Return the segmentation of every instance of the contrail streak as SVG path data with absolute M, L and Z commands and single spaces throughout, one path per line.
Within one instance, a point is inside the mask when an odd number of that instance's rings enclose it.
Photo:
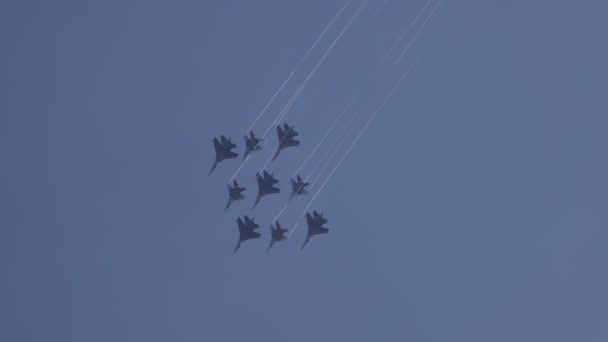
M 309 155 L 295 172 L 293 176 L 297 175 L 299 172 L 306 164 L 312 156 L 318 149 L 322 144 L 328 136 L 334 127 L 351 106 L 358 97 L 367 84 L 367 81 L 359 90 L 344 109 L 334 121 L 320 141 Z
M 308 100 L 304 105 L 302 109 L 297 116 L 295 121 L 297 121 L 300 116 L 301 116 L 308 105 L 317 94 L 321 88 L 318 88 Z M 246 162 L 251 156 L 251 154 L 247 156 L 247 157 L 241 164 L 240 166 L 227 183 L 231 183 L 234 179 L 237 176 L 244 166 Z
M 329 153 L 329 152 L 333 151 L 335 147 L 336 147 L 339 140 L 340 137 L 341 139 L 341 136 L 338 136 L 335 140 L 333 144 L 328 148 L 326 150 L 324 154 L 315 165 L 308 175 L 303 179 L 308 180 L 309 180 L 316 170 L 318 168 L 325 158 Z
M 272 222 L 275 222 L 286 209 L 291 203 L 291 200 L 290 200 L 277 215 L 273 220 Z M 346 135 L 351 134 L 350 133 L 354 127 L 355 125 L 350 126 L 353 122 L 354 120 L 354 116 L 348 123 Z M 336 152 L 340 149 L 339 148 L 341 145 L 335 150 Z M 328 164 L 330 160 L 331 162 L 331 157 L 328 161 Z M 310 175 L 306 178 L 304 179 L 308 179 L 310 176 Z M 314 182 L 312 186 L 311 184 L 311 189 L 313 185 L 314 187 Z M 345 135 L 344 140 L 346 139 L 346 136 Z M 329 150 L 325 153 L 329 152 Z M 336 141 L 337 143 L 337 138 Z M 333 159 L 333 154 L 332 157 Z M 314 168 L 313 171 L 314 173 Z M 316 183 L 316 178 L 315 181 Z
M 278 121 L 279 123 L 287 113 L 292 104 L 306 86 L 309 81 L 314 75 L 319 67 L 323 62 L 327 56 L 343 35 L 348 29 L 351 25 L 354 20 L 359 16 L 364 7 L 368 4 L 369 0 L 365 0 L 359 7 L 353 16 L 349 20 L 345 26 L 340 32 L 336 39 L 333 42 L 328 49 L 303 82 L 296 93 L 292 97 L 289 102 L 284 108 L 279 115 L 268 128 L 264 133 L 262 137 L 265 137 L 270 130 L 275 126 Z
M 283 208 L 275 217 L 271 222 L 276 222 L 277 220 L 280 216 L 286 209 L 289 205 L 289 201 Z
M 376 17 L 386 6 L 390 0 L 385 0 L 381 7 L 374 13 L 368 22 L 368 24 L 372 22 Z
M 319 173 L 315 178 L 311 184 L 310 186 L 311 190 L 314 187 L 318 180 L 325 170 L 334 159 L 335 155 L 339 152 L 342 146 L 346 141 L 352 132 L 355 128 L 358 122 L 362 119 L 364 113 L 360 113 L 356 120 L 354 122 L 352 126 L 348 129 L 340 143 L 326 162 L 324 166 Z
M 259 114 L 245 133 L 246 135 L 250 131 L 257 122 L 275 99 L 280 92 L 294 75 L 304 61 L 324 36 L 327 31 L 334 23 L 341 14 L 352 1 L 353 0 L 349 0 L 339 11 L 325 28 L 316 40 L 296 66 L 288 77 L 275 93 L 271 99 Z
M 371 115 L 366 124 L 362 129 L 348 149 L 332 170 L 327 178 L 318 190 L 309 203 L 305 209 L 302 215 L 304 215 L 319 194 L 320 194 L 324 187 L 337 169 L 341 164 L 354 146 L 355 146 L 359 139 L 379 112 L 380 112 L 386 103 L 391 97 L 395 91 L 409 73 L 415 64 L 416 63 L 412 63 L 406 72 L 402 76 L 386 97 L 377 110 Z
M 246 159 L 242 162 L 240 166 L 230 179 L 228 182 L 229 183 L 231 183 L 234 179 L 239 173 L 244 166 L 246 161 L 250 158 L 251 155 L 248 155 Z
M 408 27 L 399 37 L 384 56 L 380 62 L 380 64 L 382 64 L 390 54 L 392 51 L 396 46 L 407 34 L 412 28 L 419 19 L 422 14 L 432 1 L 433 0 L 428 0 L 427 2 L 419 12 L 415 18 L 412 22 Z
M 416 33 L 412 39 L 404 49 L 395 62 L 389 71 L 389 74 L 393 70 L 395 66 L 399 63 L 405 54 L 409 49 L 414 42 L 421 36 L 428 27 L 428 26 L 424 27 L 427 23 L 433 16 L 436 11 L 443 0 L 440 0 L 431 11 Z
M 353 123 L 356 117 L 354 115 L 348 122 L 346 126 L 347 128 L 345 132 L 345 133 L 338 135 L 332 144 L 328 147 L 323 155 L 317 162 L 313 168 L 309 173 L 304 179 L 308 181 L 314 173 L 319 166 L 320 166 L 327 155 L 331 152 L 335 150 L 335 149 L 342 140 L 341 139 L 344 135 L 349 133 Z

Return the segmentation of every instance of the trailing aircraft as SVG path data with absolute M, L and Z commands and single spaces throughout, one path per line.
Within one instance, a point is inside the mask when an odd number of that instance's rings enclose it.
M 287 240 L 287 237 L 283 235 L 287 232 L 287 229 L 282 228 L 279 222 L 275 221 L 275 226 L 270 225 L 271 239 L 270 244 L 267 250 L 267 253 L 276 241 L 277 242 Z
M 294 126 L 288 126 L 285 122 L 282 129 L 279 124 L 276 128 L 278 136 L 279 145 L 274 156 L 273 155 L 272 162 L 276 159 L 280 152 L 282 150 L 288 147 L 297 146 L 300 144 L 300 141 L 293 139 L 300 134 L 294 130 Z
M 292 193 L 290 197 L 290 201 L 298 195 L 306 194 L 309 192 L 304 188 L 309 185 L 309 183 L 305 183 L 299 174 L 295 179 L 291 179 Z
M 214 137 L 213 141 L 216 155 L 214 163 L 209 173 L 210 175 L 216 167 L 218 163 L 224 160 L 237 158 L 238 154 L 230 150 L 236 148 L 236 144 L 232 143 L 230 138 L 226 138 L 225 136 L 221 135 L 221 141 Z
M 323 213 L 319 214 L 317 211 L 313 211 L 313 215 L 311 217 L 310 213 L 306 213 L 306 216 L 308 228 L 308 232 L 305 240 L 301 248 L 302 250 L 309 241 L 310 238 L 316 235 L 320 234 L 324 234 L 328 233 L 329 229 L 322 226 L 329 221 L 323 218 Z
M 259 225 L 255 223 L 253 219 L 250 219 L 246 214 L 244 217 L 244 223 L 241 217 L 237 218 L 237 222 L 239 231 L 239 239 L 235 248 L 232 254 L 233 256 L 240 247 L 243 242 L 252 239 L 256 239 L 260 238 L 261 234 L 256 232 L 255 233 L 255 229 L 259 228 Z
M 258 185 L 259 190 L 258 195 L 252 209 L 254 209 L 260 200 L 263 196 L 280 192 L 280 189 L 273 185 L 278 183 L 278 179 L 274 178 L 273 174 L 269 174 L 267 171 L 263 171 L 263 176 L 256 172 L 256 177 Z
M 251 152 L 260 150 L 263 148 L 259 145 L 262 140 L 261 138 L 257 138 L 251 130 L 250 132 L 250 136 L 245 135 L 244 138 L 245 142 L 245 146 L 246 148 L 242 160 L 245 160 L 246 158 Z
M 246 197 L 241 193 L 247 189 L 239 186 L 236 180 L 233 181 L 233 187 L 229 184 L 227 184 L 229 197 L 227 204 L 224 210 L 225 211 L 227 210 L 233 201 L 240 200 L 244 199 Z

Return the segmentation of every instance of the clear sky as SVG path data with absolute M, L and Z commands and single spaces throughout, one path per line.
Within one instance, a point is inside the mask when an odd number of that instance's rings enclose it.
M 277 145 L 273 130 L 263 151 L 255 153 L 236 178 L 247 188 L 246 198 L 223 212 L 227 198 L 226 183 L 241 161 L 224 161 L 208 176 L 214 155 L 211 139 L 222 134 L 231 137 L 243 154 L 242 135 L 346 0 L 24 1 L 0 1 L 0 341 L 506 341 L 608 341 L 608 191 L 607 12 L 606 1 L 443 1 L 430 27 L 391 74 L 384 66 L 346 115 L 371 114 L 412 60 L 419 60 L 310 208 L 324 212 L 331 232 L 315 238 L 301 251 L 306 229 L 302 221 L 288 242 L 277 243 L 268 254 L 269 223 L 289 198 L 289 179 L 382 57 L 427 1 L 392 0 L 369 22 L 385 0 L 372 0 L 327 56 L 285 119 L 299 130 L 300 147 L 287 149 L 268 168 L 280 181 L 281 194 L 264 198 L 252 212 L 256 189 L 254 176 Z M 322 56 L 362 0 L 353 0 L 254 128 L 261 135 Z M 261 240 L 245 242 L 236 255 L 230 256 L 238 237 L 236 217 L 248 214 L 260 224 Z M 279 220 L 291 229 L 315 191 L 295 200 Z M 305 175 L 320 157 L 315 155 L 303 170 Z M 392 64 L 404 44 L 387 60 Z

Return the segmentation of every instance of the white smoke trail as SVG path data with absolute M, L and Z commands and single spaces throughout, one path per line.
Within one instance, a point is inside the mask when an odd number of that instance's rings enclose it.
M 366 130 L 378 113 L 379 113 L 398 87 L 409 73 L 415 64 L 413 62 L 408 69 L 401 77 L 397 83 L 389 93 L 377 110 L 373 113 L 369 119 L 366 124 L 357 136 L 353 142 L 328 176 L 315 195 L 311 200 L 307 206 L 304 212 L 306 212 L 310 206 L 323 189 L 329 180 L 348 154 L 358 141 L 359 139 Z
M 441 4 L 443 0 L 439 0 L 437 4 L 435 6 L 431 11 L 413 37 L 410 41 L 396 60 L 391 68 L 388 73 L 390 74 L 393 71 L 395 67 L 401 60 L 405 54 L 416 40 L 420 37 L 429 26 L 426 26 L 427 22 L 433 17 L 440 4 Z
M 337 169 L 341 164 L 354 146 L 355 146 L 359 139 L 379 112 L 380 112 L 386 103 L 391 97 L 395 91 L 399 86 L 412 69 L 415 64 L 413 62 L 389 93 L 376 111 L 371 115 L 366 124 L 362 129 L 353 142 L 349 147 L 345 153 L 332 170 L 321 186 L 317 191 L 306 207 L 302 214 L 303 215 L 306 213 L 314 201 L 321 192 L 329 180 L 333 175 Z M 294 231 L 297 224 L 293 229 Z
M 357 118 L 354 122 L 353 124 L 348 130 L 341 141 L 330 157 L 326 162 L 324 166 L 319 173 L 315 178 L 311 184 L 310 187 L 312 190 L 320 177 L 334 159 L 335 155 L 339 152 L 342 146 L 347 140 L 350 135 L 354 130 L 357 124 L 363 117 L 363 113 L 360 113 Z
M 275 217 L 271 222 L 276 222 L 280 216 L 286 209 L 288 207 L 290 203 L 288 202 L 283 208 Z
M 350 126 L 354 122 L 354 117 L 348 122 L 347 129 L 345 135 L 347 135 L 351 132 L 355 125 Z M 291 201 L 289 201 L 277 215 L 272 222 L 275 222 L 291 203 Z M 335 151 L 337 152 L 338 150 L 341 145 L 341 143 Z M 305 178 L 307 181 L 310 177 L 310 175 Z M 328 164 L 332 157 L 333 158 L 333 154 L 332 156 L 328 161 Z M 345 140 L 347 136 L 345 136 L 343 140 Z M 329 150 L 325 152 L 327 153 L 326 154 L 330 151 Z M 313 185 L 314 187 L 314 182 L 312 186 L 311 184 L 311 189 Z M 338 140 L 337 138 L 335 142 L 339 141 Z M 314 168 L 313 171 L 314 173 Z M 316 178 L 315 181 L 316 183 Z
M 271 124 L 261 137 L 265 137 L 268 133 L 287 113 L 292 104 L 293 104 L 301 92 L 306 86 L 307 84 L 314 75 L 319 67 L 333 48 L 352 24 L 353 21 L 359 16 L 361 12 L 369 2 L 371 0 L 365 0 L 350 19 L 330 46 L 306 78 L 293 96 L 277 117 Z
M 372 23 L 373 21 L 376 17 L 386 6 L 390 0 L 385 0 L 381 7 L 374 13 L 368 22 L 368 24 Z
M 341 31 L 337 37 L 306 78 L 302 84 L 283 109 L 278 117 L 273 122 L 264 133 L 262 137 L 263 138 L 267 135 L 270 130 L 286 115 L 291 106 L 295 101 L 299 95 L 303 90 L 318 68 L 322 63 L 342 36 L 348 29 L 351 25 L 354 20 L 359 16 L 364 7 L 368 4 L 369 0 L 365 0 L 360 6 Z M 262 172 L 266 167 L 272 158 L 274 153 L 269 156 L 261 170 Z
M 341 14 L 352 1 L 353 0 L 349 0 L 339 11 L 333 18 L 329 24 L 325 28 L 312 45 L 288 77 L 275 93 L 271 99 L 266 105 L 253 122 L 244 134 L 248 134 L 249 132 L 265 112 L 281 91 L 293 76 L 308 56 L 324 36 L 327 31 L 334 23 Z
M 336 138 L 332 144 L 326 149 L 324 154 L 323 155 L 317 162 L 313 168 L 309 173 L 304 179 L 306 180 L 310 180 L 311 176 L 315 173 L 316 169 L 320 166 L 325 159 L 325 158 L 330 152 L 334 151 L 343 137 L 343 136 L 349 132 L 356 117 L 354 116 L 352 117 L 351 117 L 346 126 L 347 128 L 344 133 L 336 136 Z
M 248 155 L 244 161 L 242 162 L 240 166 L 230 179 L 228 182 L 229 183 L 231 183 L 234 179 L 239 173 L 244 166 L 246 162 L 250 157 L 252 155 Z
M 288 235 L 288 239 L 289 239 L 297 227 L 299 223 L 299 219 L 291 230 L 289 234 Z
M 297 122 L 297 121 L 303 113 L 308 105 L 317 94 L 321 88 L 319 87 L 307 101 L 304 105 L 300 112 L 298 114 L 295 121 Z M 251 156 L 251 154 L 249 154 L 246 159 L 242 162 L 240 166 L 227 183 L 231 183 L 234 179 L 237 176 L 244 166 L 246 162 Z
M 382 64 L 401 40 L 403 39 L 416 23 L 419 19 L 422 14 L 432 1 L 433 0 L 428 0 L 427 2 L 419 12 L 415 18 L 405 31 L 402 33 L 384 56 L 380 62 L 380 64 Z
M 309 155 L 295 172 L 293 176 L 297 175 L 299 172 L 306 164 L 322 144 L 328 136 L 334 127 L 342 117 L 348 110 L 360 94 L 361 92 L 367 84 L 367 82 L 361 87 L 354 97 L 353 97 L 345 108 L 338 116 L 329 128 L 325 134 L 320 141 Z

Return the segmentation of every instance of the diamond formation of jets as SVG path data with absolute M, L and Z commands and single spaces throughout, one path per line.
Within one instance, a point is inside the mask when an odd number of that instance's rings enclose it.
M 271 240 L 268 248 L 267 251 L 268 252 L 274 244 L 274 243 L 287 240 L 287 237 L 284 235 L 287 231 L 287 229 L 282 228 L 279 222 L 275 221 L 275 226 L 270 225 Z
M 256 207 L 262 197 L 271 194 L 279 193 L 280 189 L 274 186 L 278 181 L 273 174 L 269 174 L 267 171 L 263 171 L 263 176 L 256 172 L 256 178 L 258 186 L 258 195 L 252 209 Z
M 311 237 L 320 234 L 324 234 L 328 233 L 329 229 L 323 226 L 328 221 L 324 218 L 322 213 L 320 214 L 315 210 L 311 216 L 310 213 L 306 213 L 306 217 L 308 228 L 308 232 L 305 240 L 301 248 L 302 250 L 309 241 Z
M 225 136 L 221 135 L 220 137 L 221 141 L 216 138 L 213 139 L 214 146 L 216 155 L 214 163 L 209 172 L 210 175 L 216 167 L 217 167 L 218 163 L 224 160 L 237 158 L 238 154 L 230 150 L 236 148 L 236 144 L 232 143 L 230 138 L 226 138 Z
M 229 208 L 233 201 L 240 200 L 244 199 L 246 197 L 241 193 L 247 189 L 239 186 L 236 180 L 235 181 L 234 179 L 232 187 L 230 184 L 227 185 L 229 198 L 226 206 L 224 210 L 225 211 Z
M 239 217 L 237 221 L 239 232 L 239 239 L 235 248 L 232 254 L 233 256 L 240 247 L 242 243 L 248 240 L 252 239 L 256 239 L 260 238 L 261 234 L 254 231 L 259 228 L 259 225 L 255 223 L 253 219 L 250 219 L 246 214 L 244 217 L 244 221 Z
M 305 182 L 304 182 L 300 175 L 296 175 L 298 176 L 294 179 L 291 179 L 292 193 L 290 197 L 290 201 L 298 195 L 306 194 L 309 192 L 304 188 L 310 184 Z
M 260 138 L 255 137 L 253 131 L 250 131 L 250 136 L 245 135 L 244 137 L 245 143 L 245 151 L 242 160 L 245 160 L 248 155 L 252 152 L 261 150 L 262 148 L 259 143 L 263 140 Z
M 280 151 L 288 147 L 297 146 L 300 144 L 300 141 L 293 139 L 300 134 L 296 130 L 295 132 L 294 126 L 289 126 L 285 122 L 282 129 L 279 124 L 276 128 L 278 136 L 279 145 L 272 159 L 274 161 L 277 157 L 279 155 Z
M 267 195 L 279 193 L 280 189 L 275 185 L 280 182 L 272 174 L 264 170 L 255 174 L 258 187 L 258 193 L 252 209 L 255 209 L 261 198 Z M 219 138 L 213 138 L 215 153 L 215 161 L 209 173 L 210 175 L 220 162 L 224 160 L 237 158 L 238 153 L 231 151 L 237 147 L 230 139 L 221 134 Z M 255 231 L 260 227 L 248 215 L 236 219 L 239 231 L 239 238 L 232 254 L 234 255 L 245 241 L 260 238 L 261 234 Z M 300 134 L 295 130 L 293 125 L 284 124 L 276 126 L 279 144 L 271 160 L 275 159 L 284 148 L 300 145 L 300 141 L 294 139 Z M 302 250 L 312 237 L 319 234 L 325 234 L 330 230 L 324 226 L 327 222 L 323 215 L 315 210 L 311 213 L 307 212 L 305 216 L 308 227 L 306 238 L 301 248 Z M 224 211 L 228 210 L 232 203 L 245 198 L 243 192 L 247 189 L 239 185 L 235 178 L 239 170 L 227 185 L 228 199 Z M 252 152 L 262 150 L 261 143 L 263 139 L 256 137 L 252 130 L 244 136 L 245 148 L 242 159 L 242 163 L 246 161 Z M 274 225 L 270 225 L 270 241 L 267 252 L 278 242 L 287 240 L 288 229 L 282 227 L 275 217 Z M 290 181 L 292 189 L 289 202 L 299 195 L 307 194 L 308 183 L 297 173 Z

